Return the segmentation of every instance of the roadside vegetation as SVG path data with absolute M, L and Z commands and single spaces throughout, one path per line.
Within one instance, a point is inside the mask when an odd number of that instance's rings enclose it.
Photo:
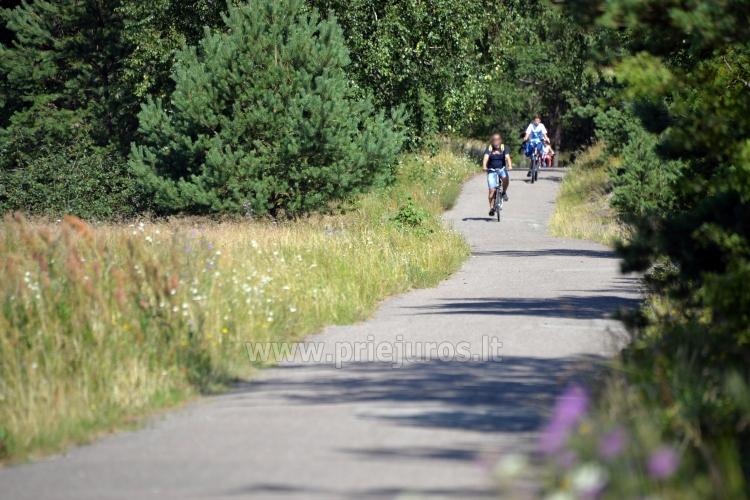
M 246 355 L 244 342 L 293 341 L 328 324 L 353 322 L 365 318 L 383 297 L 415 287 L 430 287 L 459 267 L 469 252 L 461 237 L 439 223 L 438 215 L 455 200 L 461 182 L 477 168 L 470 160 L 442 151 L 434 155 L 407 155 L 397 168 L 395 184 L 354 199 L 344 213 L 312 216 L 294 221 L 241 220 L 222 222 L 200 219 L 91 225 L 71 215 L 55 223 L 8 215 L 0 226 L 0 270 L 4 277 L 0 286 L 0 360 L 0 450 L 3 459 L 17 459 L 91 438 L 94 434 L 120 426 L 137 416 L 176 403 L 195 394 L 216 389 L 237 377 L 249 375 L 253 368 Z
M 750 278 L 750 154 L 750 91 L 747 4 L 740 2 L 672 2 L 611 0 L 578 7 L 572 14 L 580 24 L 611 30 L 591 57 L 592 69 L 602 76 L 594 98 L 575 112 L 592 115 L 597 143 L 581 156 L 564 184 L 553 223 L 556 232 L 611 242 L 601 229 L 605 212 L 613 224 L 624 226 L 627 237 L 614 244 L 623 259 L 623 270 L 643 273 L 646 296 L 641 309 L 626 317 L 632 340 L 596 387 L 571 386 L 560 398 L 538 444 L 543 469 L 539 494 L 557 498 L 606 498 L 743 499 L 750 489 L 750 358 L 749 344 Z M 524 457 L 514 457 L 497 467 L 501 483 L 523 468 Z
M 595 144 L 582 152 L 568 169 L 557 197 L 554 211 L 549 223 L 551 233 L 556 236 L 569 238 L 586 239 L 613 246 L 624 237 L 624 226 L 617 218 L 615 210 L 610 206 L 610 197 L 611 189 L 610 172 L 612 165 L 617 159 L 608 159 L 605 153 L 603 144 Z

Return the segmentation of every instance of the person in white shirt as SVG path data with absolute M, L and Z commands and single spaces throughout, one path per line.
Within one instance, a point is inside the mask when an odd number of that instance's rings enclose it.
M 542 122 L 540 114 L 535 114 L 533 121 L 527 127 L 524 137 L 524 141 L 526 144 L 526 155 L 530 158 L 532 155 L 535 148 L 542 157 L 544 154 L 544 145 L 550 142 L 549 141 L 546 128 Z M 528 171 L 527 177 L 531 175 L 531 170 Z

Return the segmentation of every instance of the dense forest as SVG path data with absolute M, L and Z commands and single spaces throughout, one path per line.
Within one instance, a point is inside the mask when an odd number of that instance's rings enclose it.
M 629 319 L 634 339 L 621 360 L 629 403 L 601 417 L 621 424 L 645 451 L 654 443 L 674 443 L 680 474 L 646 474 L 634 454 L 609 465 L 613 499 L 659 491 L 670 497 L 744 498 L 750 474 L 750 166 L 750 3 L 743 0 L 458 1 L 450 0 L 256 0 L 225 3 L 208 0 L 33 0 L 2 10 L 0 63 L 0 209 L 52 216 L 69 213 L 92 219 L 120 219 L 142 214 L 222 214 L 294 216 L 330 207 L 330 203 L 393 182 L 399 152 L 432 148 L 437 134 L 483 137 L 498 129 L 513 146 L 533 113 L 541 112 L 556 148 L 576 152 L 596 142 L 604 145 L 610 168 L 610 201 L 631 236 L 619 246 L 626 270 L 644 271 L 651 295 L 642 311 Z
M 532 113 L 543 111 L 557 147 L 575 148 L 592 137 L 592 117 L 571 113 L 588 101 L 599 77 L 586 58 L 602 32 L 583 33 L 562 10 L 520 2 L 330 2 L 254 2 L 230 7 L 209 1 L 114 1 L 102 2 L 34 1 L 2 12 L 7 29 L 1 55 L 0 208 L 44 214 L 72 213 L 89 218 L 123 217 L 141 213 L 301 213 L 389 180 L 396 152 L 426 146 L 436 133 L 483 135 L 498 127 L 513 142 Z M 316 180 L 302 187 L 300 177 Z

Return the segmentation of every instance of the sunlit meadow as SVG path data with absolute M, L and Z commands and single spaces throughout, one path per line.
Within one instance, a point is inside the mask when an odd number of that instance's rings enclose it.
M 316 216 L 291 222 L 253 221 L 216 222 L 194 219 L 93 226 L 71 216 L 55 222 L 30 221 L 19 215 L 7 216 L 0 227 L 0 255 L 3 278 L 0 287 L 0 457 L 15 459 L 89 438 L 97 432 L 116 427 L 154 409 L 174 404 L 193 394 L 219 389 L 234 378 L 251 374 L 253 368 L 245 356 L 244 341 L 297 339 L 327 324 L 351 322 L 365 318 L 383 297 L 412 288 L 433 285 L 458 267 L 469 251 L 459 235 L 440 224 L 437 215 L 454 201 L 460 184 L 476 167 L 468 160 L 443 150 L 434 156 L 412 156 L 401 162 L 396 185 L 360 198 L 341 215 Z

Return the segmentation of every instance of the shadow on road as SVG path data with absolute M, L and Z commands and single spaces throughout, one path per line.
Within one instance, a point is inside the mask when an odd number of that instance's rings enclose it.
M 263 498 L 279 497 L 342 499 L 384 499 L 405 498 L 403 488 L 386 488 L 362 489 L 354 491 L 344 491 L 331 488 L 323 488 L 307 486 L 292 486 L 288 484 L 262 483 L 231 491 L 223 494 L 231 496 L 249 496 Z M 497 493 L 487 489 L 471 488 L 432 488 L 410 490 L 408 498 L 440 498 L 453 499 L 460 498 L 464 499 L 497 498 Z
M 268 405 L 269 398 L 275 398 L 282 404 L 309 406 L 353 405 L 357 418 L 379 420 L 395 425 L 480 433 L 490 439 L 492 435 L 509 432 L 525 434 L 540 430 L 546 422 L 553 401 L 572 379 L 587 378 L 602 368 L 605 359 L 597 356 L 578 356 L 563 358 L 508 357 L 491 361 L 446 361 L 433 359 L 396 367 L 388 363 L 368 362 L 347 363 L 344 370 L 331 366 L 303 364 L 283 365 L 274 369 L 275 375 L 268 379 L 249 382 L 238 387 L 234 395 L 236 405 L 252 405 L 255 400 Z M 473 446 L 423 446 L 403 445 L 364 446 L 353 441 L 351 446 L 335 450 L 351 457 L 352 461 L 402 463 L 437 461 L 477 463 L 487 451 Z M 228 493 L 263 498 L 296 495 L 332 498 L 390 498 L 401 493 L 402 489 L 383 487 L 374 489 L 346 490 L 319 490 L 313 486 L 269 483 L 259 482 Z M 413 491 L 431 497 L 464 498 L 483 498 L 489 494 L 487 489 L 435 489 Z M 523 437 L 526 451 L 534 451 L 535 443 L 531 437 Z
M 567 248 L 553 248 L 551 249 L 525 250 L 508 250 L 486 251 L 477 251 L 472 253 L 473 256 L 496 256 L 519 257 L 580 257 L 603 258 L 616 259 L 617 255 L 614 251 L 608 250 L 600 250 Z
M 509 357 L 493 360 L 451 360 L 429 359 L 394 367 L 391 363 L 371 362 L 346 362 L 341 370 L 331 365 L 295 364 L 283 365 L 275 369 L 274 377 L 238 386 L 238 394 L 280 398 L 293 404 L 310 405 L 327 405 L 375 403 L 364 407 L 358 413 L 359 418 L 385 420 L 395 424 L 485 432 L 527 432 L 538 430 L 543 423 L 545 410 L 561 388 L 560 379 L 574 373 L 578 376 L 599 365 L 603 358 L 591 356 L 552 358 Z M 384 456 L 398 454 L 422 456 L 424 452 L 412 448 L 397 452 L 393 450 L 352 450 L 348 452 Z M 439 458 L 463 459 L 467 457 L 450 450 L 439 449 L 425 454 Z
M 475 221 L 492 222 L 496 221 L 496 218 L 492 217 L 467 217 L 462 219 L 462 221 Z
M 641 300 L 635 298 L 625 297 L 618 295 L 585 295 L 581 296 L 571 295 L 564 295 L 553 299 L 545 298 L 541 299 L 533 298 L 469 298 L 447 301 L 437 304 L 416 307 L 413 309 L 422 310 L 416 314 L 468 314 L 513 315 L 544 317 L 557 317 L 581 319 L 600 319 L 616 317 L 619 312 L 637 307 Z
M 545 175 L 542 171 L 536 181 L 537 182 L 548 182 L 561 183 L 563 178 L 560 176 L 551 176 Z M 516 179 L 516 182 L 522 181 L 528 184 L 532 184 L 530 178 L 526 178 L 524 179 Z

